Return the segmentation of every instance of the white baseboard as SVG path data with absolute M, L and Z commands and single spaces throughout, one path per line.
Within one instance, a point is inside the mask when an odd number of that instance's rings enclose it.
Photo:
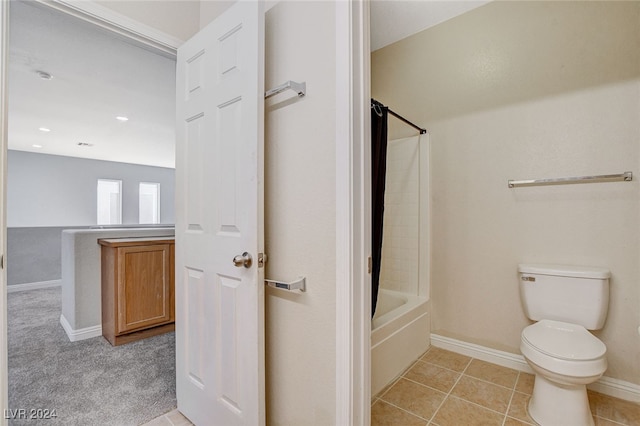
M 64 316 L 61 313 L 60 319 L 60 323 L 64 329 L 70 341 L 73 342 L 87 339 L 100 336 L 102 335 L 102 329 L 101 325 L 90 327 L 74 330 Z
M 57 287 L 61 285 L 61 280 L 51 280 L 49 281 L 45 281 L 28 283 L 9 285 L 7 285 L 7 293 L 17 292 L 31 290 L 49 288 L 53 287 Z
M 435 334 L 431 334 L 431 342 L 433 346 L 468 356 L 488 362 L 528 373 L 533 374 L 533 371 L 527 363 L 523 356 L 486 347 Z
M 522 355 L 502 351 L 482 346 L 435 334 L 431 334 L 431 344 L 436 347 L 479 359 L 488 362 L 532 374 L 533 372 Z M 633 402 L 640 402 L 640 385 L 604 376 L 596 382 L 588 386 L 589 389 L 607 395 Z
M 635 384 L 621 380 L 604 376 L 596 382 L 588 386 L 589 389 L 603 394 L 630 401 L 640 403 L 640 385 Z

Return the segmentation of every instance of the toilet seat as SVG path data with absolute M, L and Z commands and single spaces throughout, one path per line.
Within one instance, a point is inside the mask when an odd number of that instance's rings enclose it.
M 534 324 L 525 328 L 522 333 L 522 340 L 536 350 L 553 358 L 571 361 L 586 361 L 599 359 L 605 355 L 606 351 L 606 345 L 580 325 L 550 320 L 542 320 Z
M 589 378 L 594 380 L 602 375 L 607 368 L 606 353 L 606 347 L 603 343 L 581 326 L 569 323 L 547 320 L 543 320 L 525 328 L 522 333 L 520 349 L 526 360 L 545 370 L 550 374 L 559 376 L 578 381 Z

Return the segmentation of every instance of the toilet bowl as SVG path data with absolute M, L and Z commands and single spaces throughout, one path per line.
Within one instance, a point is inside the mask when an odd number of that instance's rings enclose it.
M 542 426 L 567 425 L 592 425 L 593 421 L 587 398 L 586 385 L 598 380 L 606 370 L 607 366 L 605 345 L 583 327 L 575 324 L 549 320 L 542 320 L 523 329 L 521 341 L 521 352 L 536 374 L 533 393 L 529 406 L 529 416 Z
M 543 426 L 586 426 L 594 424 L 585 386 L 598 380 L 607 369 L 606 345 L 588 331 L 602 328 L 607 314 L 610 272 L 602 268 L 550 265 L 519 265 L 521 298 L 526 316 L 537 322 L 524 328 L 522 332 L 520 349 L 524 357 L 535 373 L 535 380 L 532 396 L 528 406 L 528 413 L 535 422 Z

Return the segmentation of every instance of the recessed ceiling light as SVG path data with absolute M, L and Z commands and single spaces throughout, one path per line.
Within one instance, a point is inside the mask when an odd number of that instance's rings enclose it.
M 87 147 L 91 147 L 94 145 L 90 143 L 80 142 L 78 142 L 77 144 L 78 146 Z
M 116 119 L 122 122 L 125 122 L 129 120 L 128 117 L 124 116 L 116 116 Z
M 32 147 L 37 148 L 42 148 L 42 145 L 37 144 L 33 144 Z
M 36 70 L 36 73 L 41 79 L 46 80 L 50 80 L 54 77 L 52 75 L 44 71 L 38 70 Z
M 41 127 L 37 130 L 41 130 L 39 131 L 46 133 L 52 131 L 49 128 Z

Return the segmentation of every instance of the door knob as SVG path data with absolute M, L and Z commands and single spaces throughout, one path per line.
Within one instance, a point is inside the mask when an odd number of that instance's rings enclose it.
M 251 255 L 247 252 L 245 252 L 241 255 L 236 255 L 233 259 L 234 266 L 238 267 L 242 267 L 243 266 L 246 268 L 250 268 L 252 264 L 252 259 Z

